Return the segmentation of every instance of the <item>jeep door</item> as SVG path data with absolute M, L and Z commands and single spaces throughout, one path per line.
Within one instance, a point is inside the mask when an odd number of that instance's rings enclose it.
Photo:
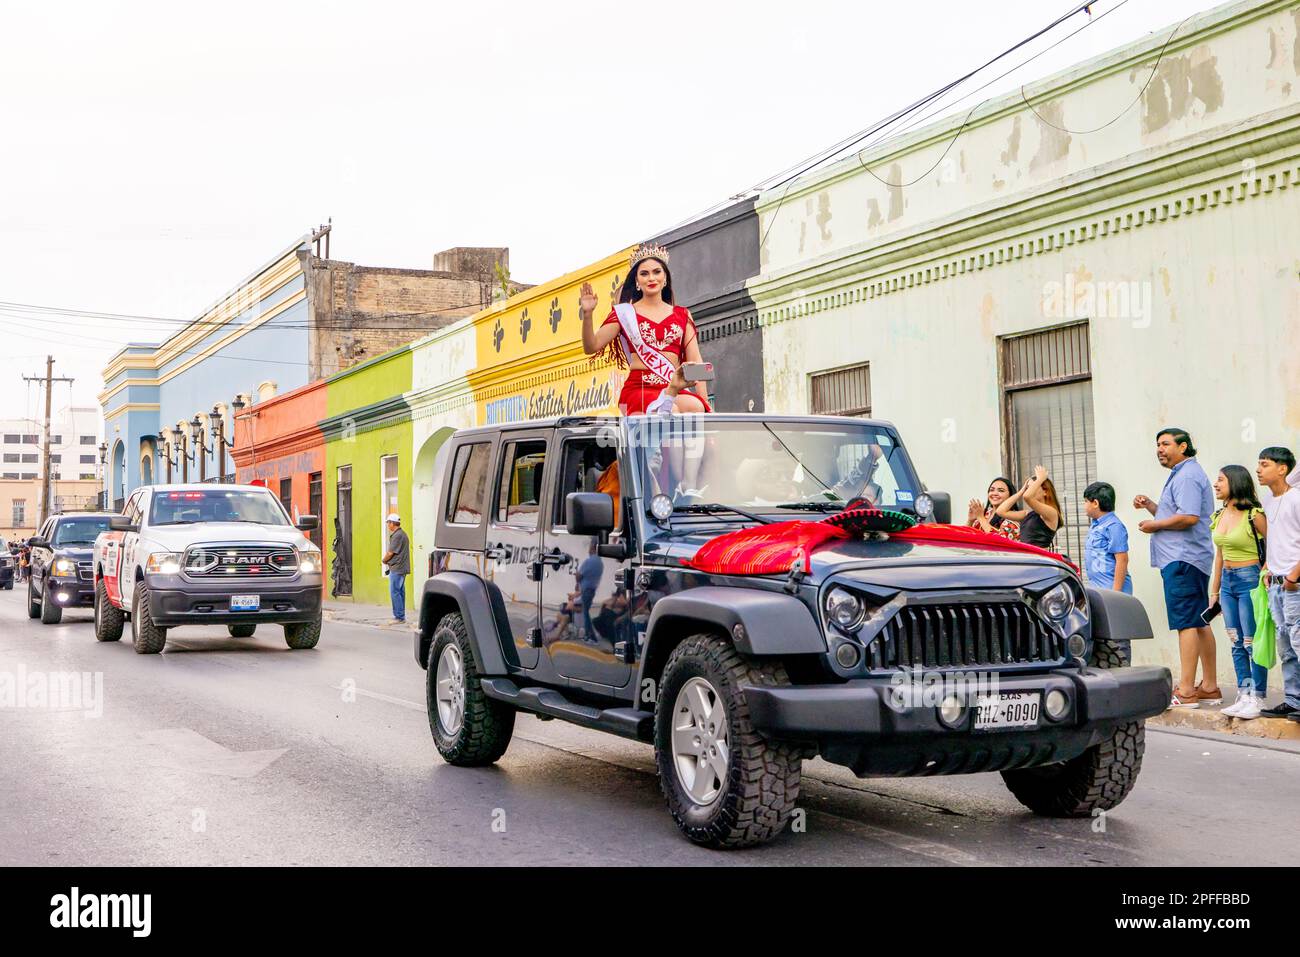
M 520 665 L 525 668 L 536 668 L 541 644 L 539 609 L 540 585 L 532 565 L 540 550 L 542 499 L 547 461 L 549 430 L 522 430 L 501 433 L 498 464 L 484 551 L 486 578 L 498 590 L 509 621 L 511 634 Z
M 622 569 L 626 562 L 597 556 L 598 537 L 568 534 L 567 528 L 567 494 L 574 492 L 593 492 L 608 486 L 611 465 L 617 461 L 617 449 L 598 440 L 596 428 L 557 429 L 554 457 L 553 482 L 548 493 L 548 516 L 541 557 L 543 642 L 557 673 L 565 677 L 611 687 L 624 687 L 631 679 L 632 665 L 624 658 L 631 658 L 629 594 Z M 621 499 L 615 502 L 615 514 L 621 513 Z

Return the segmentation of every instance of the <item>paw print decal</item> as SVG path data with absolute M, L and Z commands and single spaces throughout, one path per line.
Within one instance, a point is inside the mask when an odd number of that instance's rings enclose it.
M 520 320 L 520 329 L 521 341 L 525 343 L 532 324 L 526 307 L 522 313 Z
M 549 324 L 553 334 L 557 329 L 562 317 L 562 310 L 559 304 L 558 296 L 551 301 L 549 315 Z
M 495 323 L 492 335 L 492 339 L 495 351 L 499 354 L 504 337 L 504 330 L 500 319 L 498 318 Z
M 611 301 L 615 303 L 619 303 L 619 298 L 621 291 L 622 281 L 621 277 L 616 274 L 613 279 L 611 286 Z

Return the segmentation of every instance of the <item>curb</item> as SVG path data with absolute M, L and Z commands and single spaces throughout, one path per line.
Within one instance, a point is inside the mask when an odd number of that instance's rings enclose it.
M 1242 720 L 1223 715 L 1218 708 L 1208 709 L 1204 707 L 1190 710 L 1175 709 L 1147 719 L 1148 723 L 1170 728 L 1187 728 L 1237 736 L 1300 742 L 1300 723 L 1286 719 L 1270 718 L 1259 718 L 1251 720 Z

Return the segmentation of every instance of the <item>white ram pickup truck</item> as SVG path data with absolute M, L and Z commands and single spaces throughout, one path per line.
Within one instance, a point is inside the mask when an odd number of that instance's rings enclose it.
M 98 535 L 94 546 L 95 634 L 99 641 L 117 641 L 129 618 L 134 649 L 143 655 L 162 652 L 169 627 L 221 623 L 234 638 L 252 637 L 258 624 L 280 624 L 289 649 L 313 648 L 318 642 L 321 628 L 322 555 L 304 533 L 320 524 L 317 516 L 303 515 L 295 524 L 269 489 L 247 485 L 186 484 L 145 486 L 131 493 L 121 513 L 110 518 L 110 529 Z

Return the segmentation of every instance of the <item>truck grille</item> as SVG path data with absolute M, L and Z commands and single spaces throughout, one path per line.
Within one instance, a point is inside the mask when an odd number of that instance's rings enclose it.
M 78 563 L 78 569 L 79 579 L 83 581 L 92 581 L 94 577 L 93 569 L 93 565 L 91 561 L 82 561 Z
M 899 668 L 959 668 L 1056 662 L 1064 659 L 1064 639 L 1049 628 L 1024 603 L 1010 601 L 994 603 L 915 604 L 903 606 L 867 647 L 872 670 L 891 670 Z
M 183 563 L 184 573 L 191 577 L 217 577 L 233 579 L 243 579 L 261 577 L 277 577 L 295 574 L 298 567 L 297 552 L 291 546 L 203 545 L 190 547 L 185 553 Z

